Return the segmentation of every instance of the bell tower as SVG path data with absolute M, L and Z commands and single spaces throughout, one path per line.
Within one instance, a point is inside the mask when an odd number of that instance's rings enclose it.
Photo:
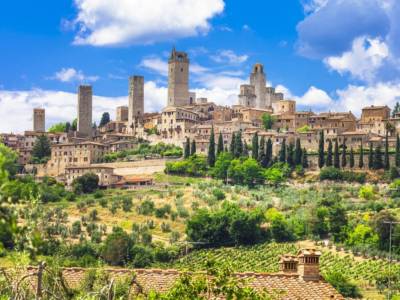
M 189 83 L 189 59 L 187 53 L 183 52 L 177 52 L 174 46 L 172 50 L 169 60 L 168 65 L 169 70 L 168 71 L 168 106 L 172 106 L 176 107 L 185 106 L 190 104 Z

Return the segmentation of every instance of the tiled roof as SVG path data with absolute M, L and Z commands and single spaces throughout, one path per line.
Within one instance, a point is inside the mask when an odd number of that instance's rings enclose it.
M 257 290 L 283 293 L 280 299 L 297 300 L 309 300 L 344 299 L 333 287 L 322 279 L 318 281 L 304 281 L 296 274 L 292 274 L 274 273 L 276 274 L 247 272 L 245 273 L 236 273 L 237 278 L 246 282 L 251 287 Z M 141 289 L 145 292 L 153 291 L 161 292 L 165 292 L 170 289 L 179 277 L 181 273 L 176 270 L 144 269 L 104 269 L 104 271 L 109 272 L 113 278 L 125 276 L 136 275 L 137 288 Z M 86 272 L 90 269 L 78 268 L 65 268 L 63 271 L 64 278 L 71 288 L 79 287 L 83 280 Z M 36 272 L 36 267 L 30 267 L 27 272 Z M 194 275 L 202 273 L 191 273 Z

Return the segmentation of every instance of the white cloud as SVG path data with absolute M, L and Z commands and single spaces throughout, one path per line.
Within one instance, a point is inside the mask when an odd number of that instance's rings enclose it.
M 225 4 L 223 0 L 154 0 L 150 1 L 136 0 L 75 0 L 75 4 L 78 10 L 78 14 L 74 22 L 79 29 L 74 41 L 75 44 L 87 44 L 95 46 L 108 46 L 124 44 L 145 44 L 172 39 L 192 36 L 207 33 L 211 26 L 209 22 L 213 17 L 223 12 Z
M 389 49 L 385 42 L 382 41 L 378 38 L 373 39 L 364 36 L 357 38 L 353 41 L 353 45 L 351 51 L 346 52 L 339 56 L 334 56 L 324 59 L 325 64 L 332 70 L 338 71 L 341 75 L 348 73 L 355 78 L 367 81 L 372 81 L 375 77 L 376 73 L 382 66 L 384 62 L 389 56 Z
M 326 6 L 329 0 L 304 0 L 302 1 L 304 12 L 306 13 L 310 13 L 315 12 Z
M 215 61 L 216 62 L 221 63 L 238 64 L 243 63 L 248 60 L 248 55 L 237 55 L 234 51 L 230 50 L 221 50 L 215 55 L 211 56 L 211 59 Z
M 167 61 L 165 61 L 157 57 L 154 57 L 150 58 L 146 58 L 141 61 L 140 66 L 146 68 L 155 72 L 163 76 L 168 76 L 168 65 Z
M 86 76 L 81 70 L 77 70 L 73 68 L 62 68 L 60 71 L 56 72 L 54 76 L 49 79 L 51 79 L 60 80 L 58 81 L 65 82 L 94 82 L 98 80 L 100 78 L 97 76 Z

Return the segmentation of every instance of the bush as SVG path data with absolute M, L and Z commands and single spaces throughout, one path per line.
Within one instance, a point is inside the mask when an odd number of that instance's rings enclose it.
M 320 180 L 324 180 L 341 181 L 353 182 L 364 183 L 366 179 L 366 174 L 364 173 L 358 173 L 350 171 L 342 171 L 339 169 L 332 167 L 326 167 L 320 170 Z
M 167 214 L 170 214 L 171 212 L 171 205 L 167 204 L 165 204 L 165 205 L 161 207 L 156 209 L 155 212 L 155 216 L 158 218 L 165 218 Z
M 358 287 L 354 284 L 349 281 L 349 279 L 344 276 L 341 272 L 337 271 L 333 272 L 332 272 L 325 274 L 325 280 L 331 284 L 337 291 L 345 297 L 354 298 L 361 298 L 362 296 Z
M 154 261 L 154 257 L 152 252 L 149 248 L 142 246 L 136 245 L 132 247 L 130 251 L 130 255 L 132 259 L 132 263 L 135 268 L 143 268 L 148 266 Z
M 366 186 L 362 186 L 359 191 L 359 198 L 361 198 L 367 200 L 373 200 L 375 197 L 375 192 L 373 186 L 369 185 L 364 185 Z
M 173 162 L 167 162 L 165 172 L 168 174 L 172 174 L 192 176 L 196 177 L 205 176 L 207 171 L 207 158 L 204 156 L 193 155 L 186 159 L 181 161 Z
M 214 197 L 218 200 L 223 200 L 227 197 L 226 196 L 223 190 L 219 189 L 220 188 L 216 188 L 212 190 L 212 193 Z
M 133 203 L 131 198 L 129 197 L 124 197 L 122 201 L 122 207 L 123 211 L 127 212 L 131 211 L 132 207 L 133 207 Z
M 151 200 L 146 199 L 146 200 L 143 201 L 138 208 L 138 213 L 144 215 L 152 215 L 154 211 L 155 207 L 154 202 Z
M 132 242 L 128 234 L 122 230 L 117 230 L 112 233 L 108 235 L 102 247 L 101 251 L 101 255 L 104 260 L 109 264 L 115 266 L 122 266 L 128 261 L 129 257 L 129 248 L 131 250 Z

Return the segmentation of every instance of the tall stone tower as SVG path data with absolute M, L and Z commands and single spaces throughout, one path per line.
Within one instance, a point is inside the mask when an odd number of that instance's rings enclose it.
M 124 122 L 128 121 L 129 110 L 128 106 L 120 106 L 116 108 L 116 121 L 120 122 Z
M 44 109 L 36 108 L 33 111 L 33 131 L 38 132 L 45 132 L 45 111 Z
M 266 100 L 266 76 L 264 72 L 264 68 L 262 64 L 258 63 L 253 66 L 252 72 L 250 76 L 250 84 L 254 86 L 255 90 L 256 100 L 255 107 L 258 108 L 265 108 L 267 107 Z
M 168 74 L 169 72 L 168 93 L 168 106 L 173 106 L 177 107 L 182 106 L 189 105 L 190 101 L 189 88 L 189 59 L 187 53 L 183 52 L 177 52 L 173 47 L 169 61 L 169 66 Z
M 91 136 L 92 130 L 92 86 L 88 85 L 80 85 L 78 92 L 78 114 L 77 112 L 78 118 L 77 127 L 78 133 L 84 136 Z
M 133 76 L 129 78 L 129 98 L 128 119 L 128 123 L 129 127 L 133 130 L 141 121 L 143 117 L 144 111 L 144 76 Z

